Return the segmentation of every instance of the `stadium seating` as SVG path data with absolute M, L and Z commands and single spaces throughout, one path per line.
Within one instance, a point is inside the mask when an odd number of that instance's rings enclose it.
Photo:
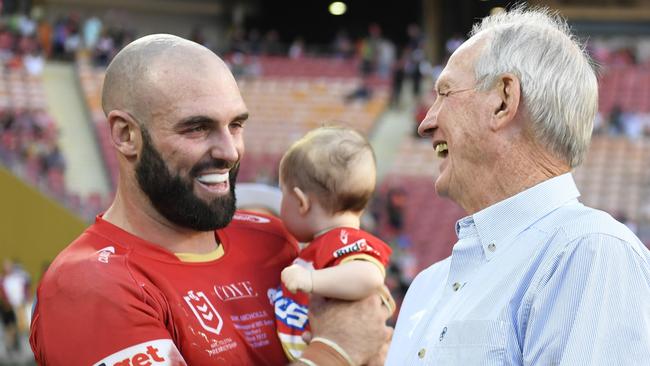
M 616 216 L 623 216 L 636 222 L 649 220 L 642 215 L 643 207 L 648 204 L 650 181 L 650 172 L 648 168 L 650 164 L 650 142 L 647 138 L 634 141 L 623 137 L 605 136 L 595 136 L 592 141 L 591 147 L 586 160 L 575 172 L 576 182 L 582 193 L 581 200 L 591 206 L 602 209 Z
M 69 190 L 65 183 L 65 163 L 58 149 L 58 127 L 55 120 L 48 112 L 43 82 L 40 76 L 31 75 L 20 68 L 5 67 L 0 70 L 0 109 L 4 116 L 11 116 L 11 127 L 0 128 L 0 159 L 4 165 L 29 184 L 37 188 L 86 219 L 92 219 L 105 205 L 94 203 L 95 192 L 87 197 L 82 197 L 78 194 Z
M 599 110 L 605 116 L 609 114 L 613 107 L 617 105 L 627 112 L 650 113 L 650 68 L 646 65 L 627 65 L 623 66 L 605 66 L 599 80 Z
M 109 139 L 109 131 L 107 122 L 101 107 L 101 93 L 105 71 L 103 68 L 95 68 L 86 61 L 80 59 L 77 63 L 77 71 L 80 85 L 84 95 L 88 108 L 89 117 L 94 128 L 102 156 L 109 174 L 112 189 L 115 190 L 117 185 L 118 171 L 117 159 Z

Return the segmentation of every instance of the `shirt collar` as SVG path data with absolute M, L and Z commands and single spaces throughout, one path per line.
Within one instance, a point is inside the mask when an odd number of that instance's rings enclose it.
M 547 180 L 482 210 L 471 216 L 461 219 L 456 226 L 458 234 L 463 226 L 468 224 L 468 218 L 475 224 L 485 256 L 489 260 L 504 249 L 514 237 L 529 227 L 541 218 L 571 200 L 575 200 L 580 195 L 571 173 L 567 173 Z

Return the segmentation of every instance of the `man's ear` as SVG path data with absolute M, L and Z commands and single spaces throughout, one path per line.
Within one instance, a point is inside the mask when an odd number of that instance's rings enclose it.
M 300 188 L 296 187 L 294 187 L 292 191 L 296 196 L 299 202 L 299 214 L 304 215 L 308 213 L 311 207 L 311 203 L 310 199 Z
M 495 100 L 491 126 L 492 130 L 499 130 L 510 124 L 517 114 L 520 106 L 521 96 L 520 80 L 513 74 L 506 73 L 500 76 L 492 90 L 491 100 Z
M 127 158 L 135 158 L 139 153 L 142 142 L 140 126 L 129 113 L 118 110 L 114 110 L 109 113 L 107 117 L 109 125 L 111 142 L 119 152 Z

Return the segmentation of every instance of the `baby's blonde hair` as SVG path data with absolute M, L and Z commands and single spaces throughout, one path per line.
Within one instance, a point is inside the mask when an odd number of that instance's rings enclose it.
M 346 211 L 361 212 L 366 206 L 375 188 L 376 168 L 374 151 L 366 138 L 360 133 L 350 128 L 339 126 L 328 126 L 312 130 L 290 147 L 283 157 L 280 163 L 280 177 L 282 184 L 290 190 L 297 186 L 306 193 L 312 193 L 322 206 L 329 212 L 333 214 Z

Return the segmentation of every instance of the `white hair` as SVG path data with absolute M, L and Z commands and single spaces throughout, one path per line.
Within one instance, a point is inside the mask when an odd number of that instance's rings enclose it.
M 598 88 L 596 75 L 589 57 L 573 36 L 565 20 L 556 13 L 543 8 L 528 9 L 524 6 L 517 6 L 512 10 L 487 17 L 473 27 L 470 36 L 486 36 L 485 46 L 475 64 L 475 74 L 478 90 L 486 90 L 494 85 L 500 75 L 510 73 L 519 78 L 523 104 L 532 121 L 530 128 L 536 140 L 556 155 L 565 159 L 572 169 L 581 163 L 588 149 L 598 104 Z

